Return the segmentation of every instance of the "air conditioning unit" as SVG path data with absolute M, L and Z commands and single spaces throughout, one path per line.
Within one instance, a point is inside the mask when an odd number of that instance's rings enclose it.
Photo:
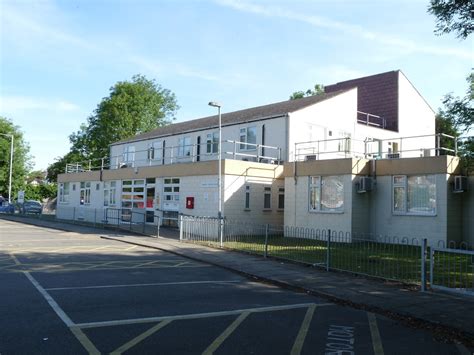
M 317 160 L 317 155 L 315 154 L 311 155 L 306 155 L 305 157 L 305 161 L 313 161 Z
M 372 177 L 368 177 L 366 176 L 364 177 L 360 177 L 358 182 L 357 185 L 357 192 L 360 193 L 364 193 L 373 189 L 373 181 Z
M 463 192 L 467 190 L 468 183 L 467 178 L 466 176 L 455 176 L 454 179 L 453 193 L 459 193 Z
M 388 153 L 387 155 L 386 153 L 386 158 L 389 159 L 396 159 L 400 158 L 400 153 Z

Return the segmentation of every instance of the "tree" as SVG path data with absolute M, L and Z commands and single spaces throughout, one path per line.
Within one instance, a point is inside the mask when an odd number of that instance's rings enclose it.
M 320 95 L 325 93 L 325 90 L 324 85 L 320 84 L 315 84 L 314 89 L 309 89 L 305 91 L 300 91 L 292 92 L 294 93 L 290 96 L 290 100 L 293 100 L 316 95 Z
M 53 183 L 57 183 L 57 176 L 60 174 L 65 173 L 67 164 L 80 163 L 84 158 L 82 155 L 76 152 L 70 152 L 62 157 L 57 157 L 55 162 L 49 165 L 47 169 L 47 173 L 46 178 L 48 182 Z
M 474 2 L 471 0 L 431 0 L 428 12 L 432 14 L 437 18 L 436 25 L 436 33 L 441 34 L 453 32 L 457 33 L 457 37 L 464 39 L 474 31 Z
M 131 137 L 137 134 L 143 133 L 164 125 L 171 123 L 178 108 L 175 94 L 157 84 L 155 80 L 149 80 L 141 75 L 134 75 L 131 81 L 117 82 L 110 90 L 110 95 L 102 99 L 93 114 L 88 118 L 87 123 L 82 125 L 78 131 L 70 136 L 72 147 L 70 153 L 79 155 L 88 160 L 98 160 L 109 155 L 109 145 L 114 142 Z
M 29 145 L 23 140 L 23 134 L 18 126 L 15 126 L 11 120 L 0 116 L 0 133 L 8 135 L 13 135 L 14 139 L 14 147 L 12 177 L 12 198 L 17 195 L 18 191 L 24 188 L 27 174 L 31 167 L 31 158 L 29 155 Z M 5 197 L 8 196 L 10 161 L 10 152 L 11 142 L 10 138 L 2 135 L 0 135 L 0 195 Z

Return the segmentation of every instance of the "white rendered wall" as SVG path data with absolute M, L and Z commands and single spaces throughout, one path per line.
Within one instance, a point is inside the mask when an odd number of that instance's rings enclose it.
M 346 132 L 353 136 L 354 134 L 354 124 L 357 118 L 357 89 L 354 89 L 336 96 L 290 114 L 289 121 L 289 157 L 288 161 L 293 161 L 295 152 L 295 143 L 323 140 L 334 138 L 337 132 Z M 335 135 L 329 136 L 330 131 Z
M 196 161 L 197 151 L 197 138 L 200 137 L 201 141 L 199 157 L 200 161 L 213 160 L 217 160 L 217 153 L 206 154 L 207 145 L 206 141 L 208 133 L 218 133 L 218 128 L 209 129 L 170 136 L 139 141 L 111 146 L 111 166 L 114 168 L 123 161 L 122 155 L 125 146 L 133 146 L 135 149 L 135 166 L 141 166 L 162 165 L 162 150 L 154 160 L 149 160 L 147 154 L 151 143 L 156 142 L 165 142 L 165 164 L 176 163 L 184 163 Z M 248 127 L 256 127 L 257 133 L 257 140 L 256 144 L 262 144 L 262 136 L 263 126 L 265 126 L 265 146 L 282 147 L 281 157 L 285 161 L 286 151 L 286 117 L 275 118 L 222 127 L 222 136 L 223 144 L 222 155 L 223 159 L 233 159 L 234 144 L 225 142 L 227 140 L 236 141 L 240 141 L 240 129 Z M 192 146 L 190 156 L 184 157 L 178 157 L 178 149 L 179 139 L 184 137 L 189 137 Z M 273 157 L 277 160 L 278 156 L 277 150 L 265 149 L 265 155 Z M 256 150 L 242 151 L 236 146 L 235 152 L 246 153 L 257 156 Z M 241 161 L 243 157 L 237 157 Z

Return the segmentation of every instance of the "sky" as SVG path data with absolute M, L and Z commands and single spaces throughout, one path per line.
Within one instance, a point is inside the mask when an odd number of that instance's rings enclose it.
M 0 0 L 0 115 L 9 119 L 22 130 L 37 169 L 43 169 L 70 150 L 69 135 L 79 129 L 116 82 L 131 79 L 134 74 L 142 74 L 175 93 L 180 107 L 175 120 L 183 121 L 215 114 L 215 108 L 208 106 L 209 100 L 222 103 L 222 113 L 286 100 L 294 91 L 310 89 L 316 84 L 330 84 L 363 76 L 401 69 L 435 111 L 440 107 L 443 96 L 448 93 L 463 97 L 467 89 L 466 78 L 474 64 L 473 36 L 463 41 L 450 34 L 439 36 L 434 34 L 435 18 L 427 12 L 429 0 L 244 0 L 168 0 Z

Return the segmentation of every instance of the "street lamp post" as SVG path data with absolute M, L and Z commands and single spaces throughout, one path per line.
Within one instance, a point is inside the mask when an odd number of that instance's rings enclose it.
M 0 133 L 0 135 L 8 137 L 12 138 L 11 139 L 10 157 L 9 176 L 9 193 L 8 191 L 9 196 L 8 199 L 9 203 L 11 203 L 11 199 L 12 181 L 12 174 L 13 160 L 13 156 L 14 136 L 11 134 L 6 134 Z
M 216 107 L 218 108 L 218 123 L 219 131 L 218 154 L 218 209 L 219 229 L 220 245 L 223 246 L 223 234 L 222 217 L 223 219 L 222 212 L 222 161 L 221 163 L 222 155 L 222 150 L 221 146 L 222 140 L 222 136 L 221 113 L 221 104 L 216 102 L 209 102 L 209 106 Z

